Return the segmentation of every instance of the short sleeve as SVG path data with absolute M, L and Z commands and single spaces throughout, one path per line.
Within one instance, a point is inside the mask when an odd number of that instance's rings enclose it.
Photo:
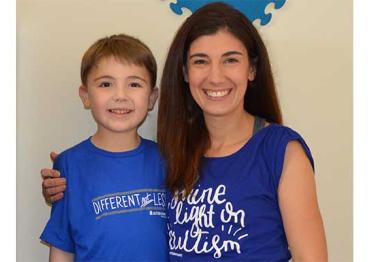
M 308 146 L 302 136 L 295 131 L 287 127 L 282 126 L 275 130 L 275 134 L 271 138 L 270 143 L 272 149 L 274 149 L 270 152 L 274 155 L 270 156 L 273 161 L 272 165 L 274 185 L 277 190 L 279 184 L 282 173 L 284 163 L 285 153 L 288 143 L 292 141 L 296 141 L 300 143 L 306 155 L 312 166 L 314 171 L 314 161 L 310 150 Z
M 66 193 L 62 199 L 54 203 L 52 207 L 51 212 L 50 218 L 45 227 L 40 237 L 41 240 L 44 241 L 57 248 L 67 252 L 73 253 L 75 252 L 73 239 L 71 233 L 68 212 L 68 194 Z M 53 169 L 60 171 L 62 177 L 66 177 L 66 171 L 65 156 L 59 156 L 54 164 Z

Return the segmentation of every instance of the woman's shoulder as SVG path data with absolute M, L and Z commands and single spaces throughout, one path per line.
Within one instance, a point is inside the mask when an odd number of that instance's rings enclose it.
M 312 166 L 314 166 L 314 163 L 310 149 L 305 140 L 297 131 L 290 127 L 279 124 L 269 123 L 260 131 L 264 131 L 263 133 L 261 132 L 261 142 L 265 151 L 269 151 L 273 155 L 277 156 L 283 160 L 288 145 L 294 144 L 293 148 L 302 147 L 311 162 Z
M 288 126 L 279 124 L 266 122 L 264 128 L 263 128 L 259 131 L 263 137 L 265 139 L 270 140 L 274 140 L 278 141 L 283 139 L 292 140 L 303 139 L 301 135 L 295 130 Z

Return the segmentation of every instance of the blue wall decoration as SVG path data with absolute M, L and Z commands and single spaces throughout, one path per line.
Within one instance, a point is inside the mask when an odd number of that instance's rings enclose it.
M 253 22 L 255 20 L 260 19 L 261 25 L 265 25 L 269 23 L 272 17 L 271 13 L 266 14 L 265 10 L 268 4 L 274 3 L 275 9 L 279 9 L 285 4 L 286 0 L 228 0 L 222 2 L 226 3 L 241 11 L 249 20 Z M 206 4 L 214 2 L 220 2 L 216 0 L 177 0 L 176 3 L 170 3 L 170 7 L 174 13 L 179 14 L 177 15 L 182 15 L 182 8 L 186 8 L 193 12 L 201 7 Z

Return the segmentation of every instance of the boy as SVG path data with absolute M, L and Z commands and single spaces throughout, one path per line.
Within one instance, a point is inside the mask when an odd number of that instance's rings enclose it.
M 93 136 L 60 154 L 55 162 L 54 166 L 68 181 L 65 197 L 53 205 L 50 218 L 40 238 L 50 244 L 50 261 L 70 261 L 74 260 L 93 261 L 168 261 L 168 253 L 166 227 L 164 169 L 156 143 L 139 137 L 137 130 L 146 117 L 148 111 L 152 110 L 158 95 L 156 86 L 156 62 L 149 48 L 137 39 L 122 34 L 103 38 L 94 43 L 84 54 L 81 65 L 81 76 L 82 84 L 79 89 L 79 94 L 85 109 L 90 109 L 97 124 L 97 131 Z

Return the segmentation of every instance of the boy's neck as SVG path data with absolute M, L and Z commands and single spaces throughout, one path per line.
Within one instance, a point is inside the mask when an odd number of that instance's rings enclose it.
M 139 146 L 140 142 L 140 137 L 136 130 L 126 133 L 117 133 L 109 132 L 109 134 L 98 130 L 91 138 L 92 143 L 97 147 L 104 150 L 112 152 L 123 152 L 133 150 Z

